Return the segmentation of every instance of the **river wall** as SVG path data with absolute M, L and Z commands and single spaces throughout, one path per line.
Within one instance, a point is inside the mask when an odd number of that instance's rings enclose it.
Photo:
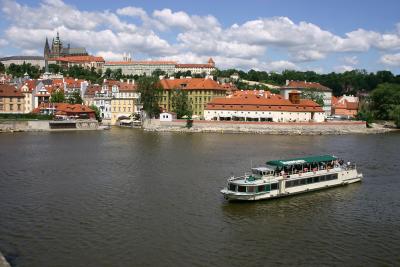
M 87 120 L 65 121 L 60 121 L 38 120 L 0 120 L 0 132 L 20 132 L 43 131 L 63 131 L 70 130 L 68 131 L 75 130 L 95 130 L 99 129 L 99 123 L 95 120 Z M 64 128 L 60 125 L 60 127 L 56 127 L 58 123 L 59 124 L 74 124 L 74 127 L 66 127 Z
M 364 133 L 379 133 L 391 131 L 391 129 L 386 128 L 376 125 L 371 128 L 367 128 L 366 123 L 362 121 L 343 121 L 333 122 L 311 123 L 287 123 L 265 122 L 218 121 L 194 120 L 191 128 L 186 128 L 186 120 L 175 120 L 168 122 L 162 122 L 156 119 L 152 119 L 144 121 L 143 128 L 147 131 L 158 131 L 187 132 L 207 132 L 230 133 L 247 133 L 270 134 L 301 135 L 341 134 Z

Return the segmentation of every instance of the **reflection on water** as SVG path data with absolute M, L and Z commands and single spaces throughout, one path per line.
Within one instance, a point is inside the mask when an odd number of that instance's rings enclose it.
M 144 133 L 139 130 L 114 129 L 102 132 L 86 132 L 1 134 L 0 139 L 0 248 L 15 266 L 91 266 L 194 265 L 198 266 L 289 265 L 395 265 L 400 262 L 397 252 L 400 248 L 400 182 L 398 173 L 400 158 L 397 151 L 400 141 L 399 134 L 377 135 L 322 136 L 277 136 L 234 134 L 202 134 Z M 263 164 L 268 160 L 314 154 L 334 154 L 349 160 L 356 160 L 365 177 L 363 183 L 268 201 L 249 203 L 228 203 L 218 191 L 225 185 L 227 176 L 240 174 L 249 169 L 250 165 Z

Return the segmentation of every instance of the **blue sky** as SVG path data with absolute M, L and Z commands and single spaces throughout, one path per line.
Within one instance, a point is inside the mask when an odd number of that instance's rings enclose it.
M 217 67 L 226 68 L 256 69 L 270 71 L 280 71 L 284 69 L 313 70 L 320 72 L 341 71 L 355 69 L 365 69 L 372 71 L 387 69 L 400 74 L 400 1 L 317 1 L 313 0 L 303 1 L 274 0 L 222 1 L 107 1 L 45 0 L 41 1 L 21 0 L 0 0 L 1 14 L 0 27 L 0 56 L 42 53 L 44 39 L 47 35 L 51 39 L 58 30 L 63 41 L 74 46 L 85 46 L 92 54 L 104 56 L 106 60 L 119 60 L 124 52 L 133 54 L 134 59 L 167 59 L 176 60 L 183 63 L 204 62 L 211 56 L 216 61 Z

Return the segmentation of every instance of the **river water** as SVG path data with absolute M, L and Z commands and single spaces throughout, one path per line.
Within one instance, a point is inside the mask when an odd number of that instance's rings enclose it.
M 0 249 L 14 266 L 97 266 L 202 266 L 345 265 L 361 266 L 374 265 L 400 265 L 400 134 L 324 136 L 281 136 L 234 134 L 206 134 L 144 133 L 140 130 L 124 129 L 105 131 L 0 134 Z M 262 164 L 268 160 L 315 154 L 334 154 L 349 160 L 356 160 L 365 177 L 362 183 L 275 200 L 249 203 L 230 203 L 225 201 L 219 191 L 225 184 L 227 176 L 241 174 L 253 165 Z

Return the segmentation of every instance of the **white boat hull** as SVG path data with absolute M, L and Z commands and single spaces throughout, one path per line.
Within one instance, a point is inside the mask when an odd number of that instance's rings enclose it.
M 243 193 L 230 191 L 225 187 L 221 192 L 227 200 L 247 201 L 251 201 L 276 198 L 283 197 L 303 193 L 325 189 L 333 187 L 341 186 L 350 184 L 360 182 L 363 176 L 362 174 L 357 172 L 357 170 L 353 169 L 351 170 L 346 170 L 334 173 L 338 173 L 338 179 L 308 184 L 287 188 L 286 189 L 284 185 L 285 180 L 283 180 L 282 187 L 277 190 L 273 190 L 268 192 L 258 193 Z M 333 174 L 333 172 L 328 173 L 326 172 L 323 173 L 319 172 L 314 175 L 316 176 L 326 174 Z M 312 176 L 305 176 L 301 177 L 299 176 L 295 178 L 299 179 L 307 177 L 314 177 Z

